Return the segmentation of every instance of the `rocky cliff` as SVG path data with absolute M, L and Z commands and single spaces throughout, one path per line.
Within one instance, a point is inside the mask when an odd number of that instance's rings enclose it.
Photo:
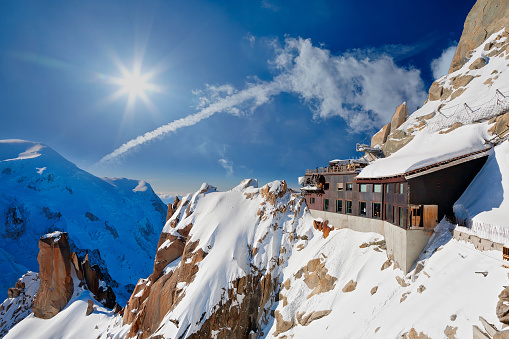
M 153 334 L 164 333 L 165 337 L 193 337 L 239 338 L 262 335 L 262 327 L 270 321 L 270 309 L 277 299 L 281 283 L 281 270 L 288 258 L 292 244 L 308 237 L 304 234 L 310 231 L 302 229 L 304 221 L 310 221 L 301 197 L 289 192 L 285 182 L 276 181 L 258 189 L 256 180 L 246 180 L 229 192 L 221 193 L 206 184 L 193 196 L 186 196 L 179 202 L 164 228 L 159 241 L 153 272 L 148 278 L 139 281 L 125 309 L 123 323 L 130 326 L 128 337 L 145 338 Z
M 464 24 L 464 29 L 450 68 L 449 74 L 461 68 L 471 57 L 471 51 L 481 45 L 489 36 L 505 27 L 509 28 L 509 2 L 505 0 L 478 0 L 469 13 Z

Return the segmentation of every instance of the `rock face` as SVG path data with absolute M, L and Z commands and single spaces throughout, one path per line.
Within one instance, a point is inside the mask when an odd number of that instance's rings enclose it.
M 377 145 L 381 145 L 385 143 L 390 132 L 391 128 L 391 123 L 388 123 L 378 132 L 372 137 L 371 142 L 371 147 L 373 147 Z
M 399 106 L 398 106 L 391 120 L 390 129 L 390 133 L 392 133 L 399 127 L 400 127 L 403 122 L 405 122 L 408 116 L 408 110 L 406 102 L 404 102 Z
M 71 255 L 67 237 L 67 233 L 57 232 L 42 237 L 39 241 L 39 252 L 38 259 L 40 270 L 39 276 L 40 282 L 33 308 L 34 315 L 39 318 L 48 319 L 56 315 L 59 311 L 65 307 L 71 298 L 74 290 L 71 274 Z
M 506 15 L 509 11 L 509 2 L 505 0 L 478 0 L 469 13 L 465 22 L 463 32 L 450 68 L 449 74 L 457 70 L 466 63 L 469 57 L 469 52 L 484 42 L 487 37 L 505 27 L 509 27 L 509 16 Z

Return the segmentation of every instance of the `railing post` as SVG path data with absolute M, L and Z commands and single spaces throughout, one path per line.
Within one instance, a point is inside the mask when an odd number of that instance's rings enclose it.
M 473 111 L 465 102 L 464 104 L 465 110 L 470 111 L 470 113 L 473 113 Z

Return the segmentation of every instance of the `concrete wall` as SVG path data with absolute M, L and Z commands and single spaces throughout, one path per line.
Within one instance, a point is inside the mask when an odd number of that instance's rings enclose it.
M 373 232 L 383 235 L 385 239 L 387 248 L 387 254 L 389 258 L 394 260 L 405 273 L 409 271 L 424 248 L 426 246 L 431 235 L 431 232 L 418 229 L 411 229 L 407 230 L 382 220 L 366 218 L 342 214 L 328 212 L 315 210 L 310 210 L 311 214 L 314 218 L 321 218 L 328 221 L 329 225 L 338 228 L 347 228 L 361 232 Z
M 474 244 L 475 248 L 480 251 L 484 251 L 493 250 L 503 251 L 503 245 L 480 237 L 463 232 L 458 228 L 454 229 L 453 236 L 454 239 L 468 242 Z

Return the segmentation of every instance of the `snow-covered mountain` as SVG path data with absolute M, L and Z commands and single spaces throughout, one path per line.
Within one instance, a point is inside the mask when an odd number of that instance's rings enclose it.
M 289 192 L 283 182 L 275 181 L 258 189 L 254 180 L 247 180 L 228 192 L 218 192 L 205 183 L 194 195 L 185 197 L 163 230 L 156 261 L 177 256 L 160 271 L 139 281 L 122 316 L 102 307 L 86 290 L 75 294 L 65 309 L 51 319 L 43 320 L 29 315 L 9 332 L 5 338 L 70 338 L 79 333 L 81 338 L 258 338 L 315 338 L 414 338 L 421 334 L 420 338 L 468 338 L 472 336 L 472 325 L 482 326 L 478 316 L 483 317 L 500 329 L 502 325 L 495 314 L 499 294 L 507 280 L 507 269 L 503 267 L 499 251 L 478 252 L 472 244 L 451 239 L 451 224 L 442 221 L 421 257 L 416 269 L 406 275 L 387 258 L 383 237 L 375 233 L 361 233 L 346 229 L 334 229 L 327 235 L 313 227 L 313 219 L 299 194 Z M 86 317 L 87 302 L 93 300 L 95 311 Z M 179 241 L 186 245 L 179 249 Z
M 442 219 L 412 270 L 407 275 L 388 257 L 384 238 L 376 233 L 362 233 L 347 229 L 332 229 L 315 223 L 301 195 L 288 189 L 284 181 L 275 181 L 260 187 L 252 178 L 224 193 L 205 183 L 196 193 L 174 204 L 171 215 L 155 242 L 144 250 L 154 253 L 152 271 L 124 273 L 136 285 L 122 314 L 116 314 L 95 301 L 90 292 L 79 288 L 67 306 L 51 319 L 42 320 L 31 314 L 10 330 L 5 338 L 69 338 L 77 336 L 85 338 L 465 338 L 494 338 L 509 320 L 509 293 L 506 264 L 499 250 L 478 251 L 476 244 L 452 237 L 461 228 Z M 506 193 L 509 188 L 509 145 L 505 139 L 509 125 L 509 3 L 498 0 L 479 0 L 470 13 L 450 72 L 431 85 L 428 101 L 396 128 L 383 128 L 376 139 L 386 156 L 365 167 L 359 176 L 368 178 L 392 176 L 475 152 L 486 151 L 490 154 L 485 165 L 454 207 L 457 218 L 467 220 L 461 231 L 489 240 L 509 244 Z M 10 141 L 19 148 L 0 162 L 3 181 L 23 192 L 24 200 L 55 185 L 56 175 L 50 180 L 51 161 L 42 161 L 46 149 L 39 145 Z M 105 189 L 98 204 L 91 203 L 92 193 L 79 201 L 87 205 L 76 214 L 86 221 L 79 225 L 66 221 L 65 226 L 71 240 L 80 248 L 73 236 L 80 230 L 104 230 L 81 237 L 90 240 L 115 238 L 109 229 L 114 224 L 120 239 L 122 231 L 113 218 L 126 212 L 109 200 Z M 36 208 L 26 203 L 6 207 L 5 225 L 10 224 L 8 241 L 26 236 L 24 220 L 45 220 L 49 232 L 64 219 L 67 206 L 53 204 L 38 197 L 32 201 L 45 201 Z M 152 191 L 139 192 L 143 184 L 121 181 L 106 181 L 94 178 L 90 184 L 134 197 Z M 75 177 L 64 178 L 78 169 L 58 165 L 63 183 L 52 189 L 68 197 L 84 187 L 71 185 Z M 0 307 L 0 321 L 11 321 L 13 315 L 6 310 L 8 304 L 27 314 L 24 299 L 7 300 Z M 136 225 L 122 230 L 126 243 L 139 231 Z M 19 253 L 12 254 L 10 248 L 2 246 L 0 256 L 12 261 Z M 40 157 L 38 164 L 20 165 Z M 87 299 L 94 311 L 87 316 Z M 100 256 L 111 259 L 111 249 Z M 12 266 L 12 271 L 23 270 L 23 266 Z M 32 173 L 29 180 L 19 173 Z M 108 265 L 111 276 L 118 274 Z M 20 166 L 7 166 L 11 160 Z M 31 273 L 23 281 L 35 278 Z M 156 219 L 150 224 L 157 230 Z M 26 298 L 33 298 L 33 288 Z M 17 192 L 10 187 L 5 192 Z
M 92 263 L 101 266 L 103 272 L 108 272 L 118 298 L 122 301 L 130 294 L 125 287 L 135 282 L 138 277 L 146 275 L 150 272 L 154 251 L 166 214 L 166 208 L 147 183 L 143 181 L 113 178 L 100 178 L 80 169 L 47 146 L 39 143 L 19 140 L 1 140 L 0 145 L 0 268 L 3 273 L 0 277 L 0 292 L 5 293 L 26 270 L 38 271 L 37 254 L 39 237 L 55 230 L 68 232 L 72 250 L 83 255 L 88 252 Z

